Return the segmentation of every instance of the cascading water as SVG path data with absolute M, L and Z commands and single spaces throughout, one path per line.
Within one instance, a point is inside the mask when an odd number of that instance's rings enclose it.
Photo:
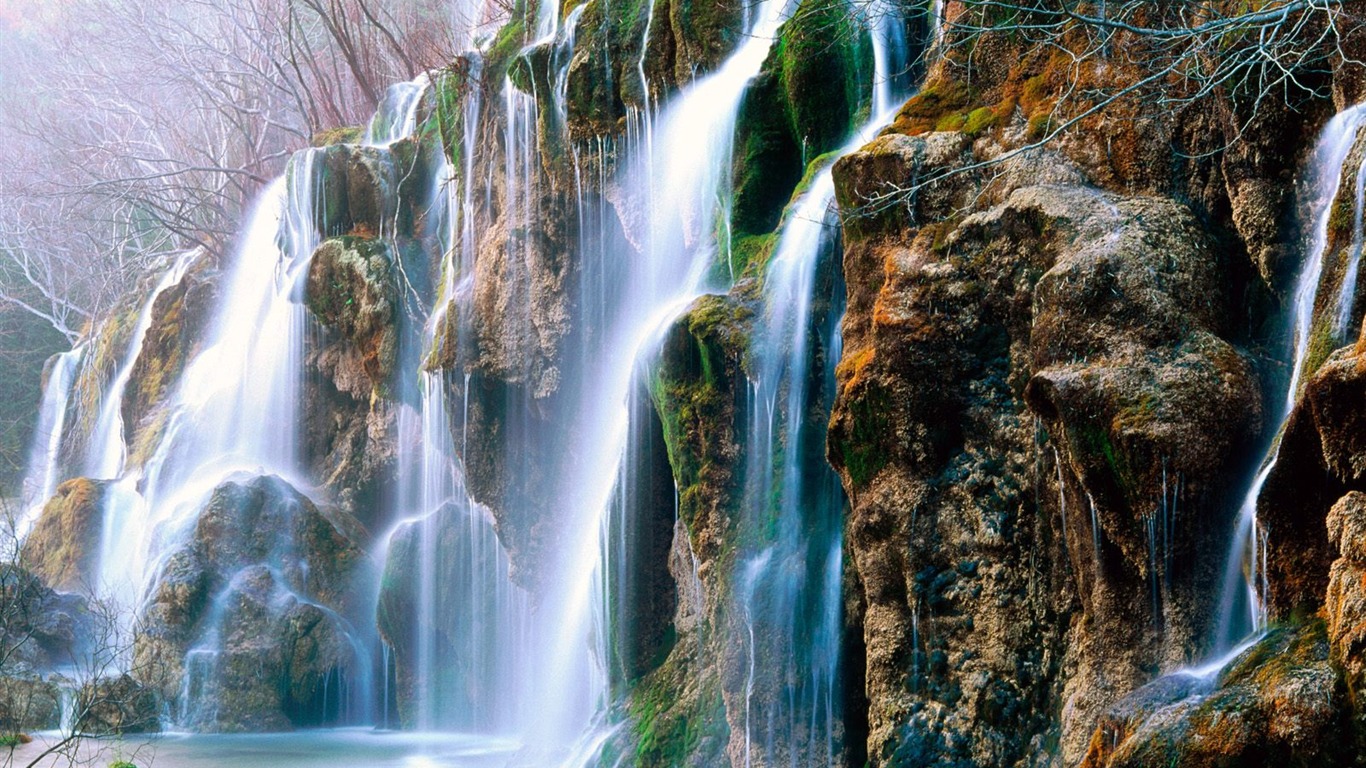
M 1294 291 L 1290 315 L 1291 355 L 1287 391 L 1273 422 L 1276 426 L 1271 444 L 1241 504 L 1225 570 L 1214 654 L 1229 659 L 1246 644 L 1246 638 L 1264 630 L 1267 618 L 1261 596 L 1265 594 L 1265 536 L 1257 521 L 1257 507 L 1261 492 L 1277 461 L 1281 433 L 1299 396 L 1308 361 L 1316 344 L 1334 348 L 1340 343 L 1352 311 L 1360 250 L 1362 211 L 1362 173 L 1359 169 L 1351 196 L 1356 205 L 1354 230 L 1339 291 L 1330 299 L 1327 307 L 1319 307 L 1327 255 L 1330 249 L 1333 211 L 1342 187 L 1346 165 L 1366 123 L 1366 103 L 1340 112 L 1323 128 L 1311 156 L 1310 181 L 1302 193 L 1311 226 L 1305 257 Z M 1316 329 L 1316 318 L 1329 325 Z
M 633 509 L 635 493 L 677 499 L 677 491 L 647 477 L 662 455 L 642 459 L 652 407 L 639 385 L 666 329 L 703 294 L 718 290 L 729 248 L 725 231 L 737 113 L 749 82 L 760 72 L 792 3 L 769 0 L 746 11 L 747 34 L 727 61 L 687 86 L 662 110 L 634 115 L 621 146 L 573 147 L 582 267 L 578 301 L 585 309 L 584 352 L 561 365 L 556 409 L 569 459 L 546 474 L 557 508 L 537 511 L 552 520 L 559 538 L 539 567 L 546 573 L 534 594 L 515 585 L 491 515 L 465 488 L 471 384 L 471 333 L 449 334 L 450 323 L 467 330 L 472 316 L 479 232 L 475 211 L 501 182 L 511 280 L 532 281 L 524 266 L 538 257 L 529 237 L 544 184 L 537 100 L 504 82 L 501 178 L 475 178 L 481 104 L 479 88 L 463 95 L 464 137 L 458 168 L 437 157 L 424 222 L 440 248 L 440 278 L 432 289 L 404 274 L 399 322 L 416 341 L 399 343 L 394 496 L 383 500 L 395 526 L 375 544 L 393 563 L 414 562 L 412 680 L 391 677 L 392 650 L 348 626 L 352 658 L 384 657 L 382 679 L 326 671 L 321 698 L 322 722 L 367 720 L 389 724 L 392 687 L 414 685 L 413 726 L 516 736 L 537 764 L 590 765 L 611 732 L 612 632 L 630 616 L 612 614 L 613 568 L 622 562 L 613 513 Z M 301 406 L 310 352 L 323 333 L 302 304 L 311 258 L 325 237 L 347 233 L 325 231 L 327 150 L 305 150 L 294 156 L 284 177 L 268 185 L 244 226 L 202 348 L 187 364 L 168 402 L 150 456 L 128 456 L 119 406 L 158 297 L 184 275 L 188 261 L 169 270 L 148 300 L 97 420 L 88 473 L 113 480 L 98 574 L 105 592 L 135 606 L 192 534 L 207 499 L 228 479 L 277 475 L 264 485 L 316 492 L 304 479 Z M 767 755 L 803 753 L 830 764 L 837 752 L 842 498 L 838 481 L 820 457 L 839 344 L 839 278 L 817 279 L 835 244 L 831 169 L 825 167 L 789 213 L 765 282 L 769 290 L 754 382 L 756 466 L 751 522 L 777 521 L 743 556 L 739 609 L 748 619 L 753 691 L 776 681 L 791 688 L 772 711 L 755 702 L 748 740 Z M 236 606 L 220 595 L 209 600 L 184 660 L 180 722 L 192 726 L 217 722 L 217 693 Z M 887 120 L 907 63 L 901 20 L 880 12 L 874 30 L 873 118 L 858 135 Z M 417 130 L 428 79 L 391 87 L 365 134 L 365 145 L 382 153 Z M 582 5 L 561 21 L 556 4 L 546 3 L 536 18 L 535 38 L 552 43 L 552 104 L 565 131 L 568 74 Z M 272 561 L 224 574 L 224 594 L 249 592 L 261 578 L 275 582 L 280 598 L 308 603 L 284 567 Z M 587 179 L 631 199 L 639 217 L 618 222 L 605 204 L 584 200 Z M 385 210 L 377 234 L 404 270 L 395 211 Z M 781 669 L 760 665 L 759 644 L 783 660 Z M 464 365 L 464 402 L 449 397 Z M 691 592 L 704 592 L 693 554 Z M 452 408 L 459 409 L 460 439 L 451 431 Z M 347 617 L 309 603 L 343 626 Z M 270 560 L 293 556 L 282 542 Z M 362 702 L 383 701 L 378 717 Z
M 424 73 L 413 80 L 394 84 L 388 90 L 367 127 L 364 139 L 366 145 L 378 147 L 388 147 L 400 140 L 412 135 L 416 129 L 418 109 L 430 83 L 428 76 Z
M 844 498 L 838 478 L 824 461 L 824 426 L 833 403 L 834 367 L 840 356 L 839 322 L 843 314 L 843 288 L 837 279 L 818 280 L 818 264 L 837 260 L 839 223 L 834 210 L 833 162 L 817 172 L 807 192 L 788 210 L 765 280 L 765 309 L 762 329 L 755 340 L 757 367 L 750 393 L 750 450 L 746 509 L 756 549 L 740 563 L 738 598 L 750 673 L 746 688 L 744 762 L 835 765 L 839 754 L 839 691 Z M 838 154 L 854 151 L 870 140 L 906 97 L 903 76 L 909 66 L 903 21 L 891 8 L 880 5 L 869 9 L 874 57 L 872 116 Z M 755 671 L 760 667 L 771 690 L 757 697 Z
M 115 376 L 102 394 L 100 410 L 90 442 L 85 469 L 86 476 L 96 479 L 113 479 L 121 473 L 126 459 L 125 431 L 122 413 L 123 398 L 146 335 L 152 323 L 155 303 L 164 291 L 178 284 L 199 252 L 187 251 L 176 258 L 149 295 L 140 313 L 122 363 Z
M 586 258 L 582 305 L 594 308 L 594 349 L 563 368 L 561 390 L 568 394 L 568 443 L 576 447 L 572 470 L 552 480 L 557 501 L 556 526 L 563 533 L 549 562 L 531 632 L 537 658 L 532 662 L 533 696 L 541 705 L 534 722 L 527 723 L 526 738 L 531 748 L 556 752 L 555 763 L 579 765 L 590 761 L 610 728 L 596 727 L 607 701 L 607 650 L 604 591 L 610 561 L 603 540 L 608 514 L 625 478 L 631 422 L 631 398 L 639 367 L 671 320 L 707 289 L 706 278 L 721 249 L 714 236 L 722 190 L 727 187 L 736 114 L 746 85 L 759 72 L 786 12 L 784 2 L 769 0 L 756 7 L 747 37 L 716 71 L 690 84 L 652 122 L 654 134 L 627 148 L 617 171 L 622 188 L 634 199 L 643 202 L 647 217 L 628 237 L 635 248 L 616 240 Z M 509 146 L 524 146 L 515 127 L 529 118 L 516 116 L 521 107 L 513 97 L 509 99 Z M 527 188 L 516 172 L 533 164 L 509 160 L 508 195 Z M 586 248 L 609 240 L 591 233 L 582 238 Z
M 23 513 L 15 523 L 15 541 L 22 541 L 55 491 L 61 474 L 61 445 L 67 419 L 69 401 L 81 362 L 84 358 L 85 346 L 79 345 L 54 357 L 43 392 L 37 422 L 32 438 L 22 488 Z

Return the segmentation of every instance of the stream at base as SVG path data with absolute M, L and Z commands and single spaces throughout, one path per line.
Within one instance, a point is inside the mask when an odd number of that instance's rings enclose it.
M 520 745 L 512 741 L 485 736 L 449 733 L 413 733 L 356 728 L 255 735 L 193 734 L 167 734 L 117 739 L 87 739 L 81 745 L 79 764 L 106 764 L 125 759 L 143 768 L 332 768 L 339 766 L 363 766 L 367 768 L 491 768 L 517 764 L 516 755 Z M 59 735 L 39 733 L 32 744 L 23 746 L 14 752 L 15 764 L 26 765 Z M 66 765 L 65 757 L 55 764 Z

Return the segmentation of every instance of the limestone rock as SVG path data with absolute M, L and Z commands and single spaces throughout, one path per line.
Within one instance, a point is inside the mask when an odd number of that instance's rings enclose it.
M 66 591 L 91 590 L 96 586 L 98 561 L 100 551 L 105 501 L 109 490 L 109 482 L 74 477 L 59 485 L 53 498 L 49 500 L 23 544 L 20 560 L 34 573 L 54 588 Z
M 1107 714 L 1092 739 L 1082 768 L 1161 768 L 1175 764 L 1195 768 L 1226 766 L 1344 765 L 1352 753 L 1352 739 L 1343 730 L 1347 711 L 1345 686 L 1329 658 L 1329 645 L 1321 621 L 1299 627 L 1274 630 L 1235 660 L 1212 681 L 1181 675 L 1160 679 L 1118 702 Z
M 278 477 L 233 477 L 218 486 L 201 509 L 185 543 L 169 555 L 156 576 L 135 648 L 135 674 L 171 702 L 188 690 L 190 700 L 179 702 L 195 727 L 210 730 L 271 730 L 339 721 L 348 711 L 339 694 L 343 680 L 359 675 L 361 660 L 350 640 L 362 599 L 356 595 L 356 578 L 366 561 L 359 547 L 365 535 L 357 524 L 336 510 L 324 512 Z

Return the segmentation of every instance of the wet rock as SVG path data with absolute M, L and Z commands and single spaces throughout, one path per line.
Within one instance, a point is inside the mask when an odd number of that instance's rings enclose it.
M 6 661 L 6 672 L 45 672 L 74 664 L 89 653 L 91 639 L 101 625 L 92 614 L 85 598 L 77 594 L 58 592 L 44 585 L 41 579 L 18 565 L 4 563 L 0 568 L 0 646 Z
M 419 688 L 433 705 L 426 715 L 434 720 L 426 725 L 481 727 L 499 722 L 493 708 L 503 683 L 496 660 L 506 649 L 499 648 L 498 622 L 514 617 L 519 598 L 508 580 L 508 567 L 486 509 L 450 502 L 422 519 L 400 525 L 390 537 L 379 596 L 377 626 L 393 653 L 400 721 L 408 728 L 418 724 Z M 456 649 L 460 652 L 435 654 L 425 668 L 420 655 L 425 640 L 427 648 Z
M 1366 394 L 1366 364 L 1360 348 L 1347 347 L 1334 352 L 1304 385 L 1303 393 L 1283 429 L 1276 460 L 1259 497 L 1258 522 L 1267 539 L 1267 572 L 1269 593 L 1264 597 L 1273 619 L 1288 617 L 1293 611 L 1312 612 L 1322 605 L 1331 567 L 1341 551 L 1328 537 L 1325 525 L 1334 506 L 1351 490 L 1366 490 L 1366 444 L 1362 438 L 1359 403 Z
M 357 580 L 366 560 L 359 547 L 366 534 L 352 519 L 335 510 L 323 511 L 278 477 L 235 477 L 219 484 L 202 507 L 184 543 L 167 556 L 155 578 L 135 648 L 135 675 L 185 712 L 191 726 L 208 730 L 269 730 L 340 721 L 348 711 L 340 694 L 344 680 L 357 680 L 363 666 L 349 638 L 355 634 L 353 618 L 360 610 Z
M 318 229 L 327 237 L 352 234 L 372 237 L 390 228 L 385 224 L 394 216 L 393 203 L 397 182 L 391 157 L 384 149 L 355 145 L 334 145 L 318 151 L 322 153 L 314 168 L 321 201 Z M 299 172 L 297 165 L 291 165 L 291 172 Z
M 73 707 L 77 731 L 95 735 L 152 733 L 160 730 L 160 702 L 155 691 L 139 682 L 129 675 L 125 675 L 86 683 L 76 694 Z
M 212 259 L 205 253 L 195 256 L 182 280 L 159 295 L 152 309 L 152 319 L 133 366 L 124 395 L 122 415 L 129 447 L 129 464 L 141 465 L 163 438 L 167 414 L 165 407 L 187 362 L 192 359 L 206 339 L 208 327 L 218 295 L 218 280 L 220 276 Z
M 240 570 L 216 601 L 221 614 L 214 629 L 220 636 L 221 647 L 191 650 L 187 663 L 188 687 L 191 699 L 187 704 L 189 725 L 201 730 L 233 732 L 281 731 L 300 726 L 335 724 L 362 710 L 356 701 L 346 699 L 346 685 L 360 680 L 367 660 L 350 638 L 354 631 L 330 609 L 306 602 L 280 581 L 268 566 L 256 565 Z
M 360 367 L 369 379 L 374 391 L 382 393 L 389 385 L 397 355 L 397 299 L 392 257 L 383 241 L 346 237 L 324 241 L 317 249 L 310 262 L 305 298 L 309 308 L 322 323 L 336 330 L 358 350 Z
M 1223 766 L 1345 765 L 1353 752 L 1352 739 L 1345 731 L 1346 689 L 1329 656 L 1329 644 L 1321 621 L 1299 627 L 1275 629 L 1209 681 L 1181 675 L 1160 679 L 1118 702 L 1104 717 L 1091 742 L 1082 768 L 1155 768 L 1178 765 L 1196 768 Z
M 748 86 L 737 117 L 734 168 L 735 189 L 731 220 L 735 236 L 771 232 L 810 161 L 839 147 L 853 130 L 856 115 L 871 102 L 870 84 L 862 74 L 872 70 L 871 45 L 866 33 L 843 8 L 821 0 L 806 0 L 779 31 L 779 44 L 774 46 L 759 75 Z
M 61 721 L 61 691 L 56 683 L 33 677 L 0 676 L 0 736 L 35 731 L 58 729 Z
M 51 587 L 66 591 L 90 591 L 96 586 L 103 524 L 104 508 L 109 482 L 74 477 L 59 485 L 53 498 L 48 501 L 23 544 L 20 558 L 26 567 Z
M 1242 449 L 1260 430 L 1260 386 L 1241 352 L 1229 340 L 1229 302 L 1221 259 L 1190 209 L 1166 199 L 1108 194 L 1088 186 L 1078 168 L 1050 153 L 1027 153 L 998 165 L 990 177 L 950 176 L 894 204 L 877 202 L 889 187 L 957 168 L 996 150 L 955 130 L 916 137 L 888 134 L 835 165 L 837 196 L 844 214 L 844 262 L 849 302 L 828 451 L 853 502 L 848 540 L 861 590 L 871 757 L 906 765 L 1009 764 L 1038 756 L 1041 744 L 1056 739 L 1064 761 L 1080 761 L 1100 713 L 1160 670 L 1184 663 L 1207 634 L 1218 564 L 1200 554 L 1220 549 L 1242 471 Z

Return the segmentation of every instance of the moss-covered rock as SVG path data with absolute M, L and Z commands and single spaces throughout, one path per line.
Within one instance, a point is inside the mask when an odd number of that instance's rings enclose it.
M 841 0 L 805 0 L 780 30 L 779 37 L 759 76 L 749 85 L 737 119 L 732 227 L 735 238 L 772 232 L 784 208 L 801 179 L 809 161 L 842 145 L 871 101 L 871 43 L 851 8 Z
M 397 290 L 391 253 L 384 241 L 345 237 L 326 240 L 320 245 L 310 261 L 305 297 L 308 307 L 323 324 L 334 328 L 358 350 L 360 365 L 375 392 L 382 393 L 389 387 L 398 351 L 397 307 Z
M 32 572 L 53 588 L 68 591 L 93 591 L 98 585 L 98 568 L 104 521 L 105 502 L 109 491 L 109 482 L 74 477 L 59 485 L 53 498 L 48 501 L 23 544 L 20 559 Z
M 206 730 L 237 731 L 274 730 L 336 722 L 346 713 L 341 696 L 326 694 L 360 675 L 361 658 L 351 640 L 353 619 L 363 601 L 356 593 L 356 579 L 366 560 L 360 548 L 365 532 L 352 520 L 336 510 L 322 511 L 278 477 L 233 478 L 219 485 L 199 511 L 189 541 L 169 554 L 155 579 L 135 647 L 134 675 L 189 717 L 187 725 Z
M 1347 714 L 1346 687 L 1330 659 L 1329 643 L 1321 620 L 1301 626 L 1275 629 L 1210 680 L 1180 675 L 1161 679 L 1118 702 L 1093 735 L 1083 768 L 1165 768 L 1174 764 L 1196 768 L 1231 766 L 1296 766 L 1348 764 L 1354 751 L 1353 738 L 1344 729 Z

